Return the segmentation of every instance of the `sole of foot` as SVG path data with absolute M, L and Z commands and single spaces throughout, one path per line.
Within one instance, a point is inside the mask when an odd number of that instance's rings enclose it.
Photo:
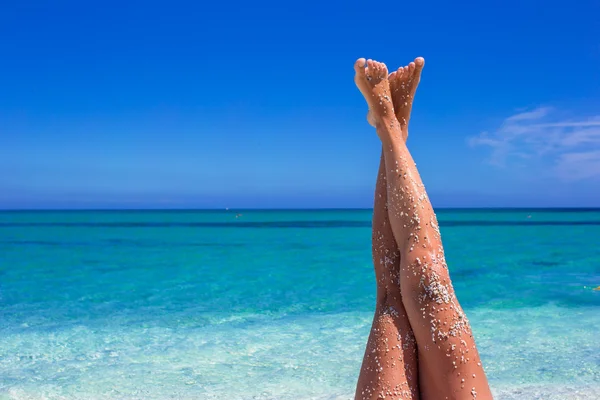
M 387 68 L 384 63 L 361 58 L 356 61 L 354 66 L 355 72 L 354 80 L 356 85 L 365 99 L 367 103 L 369 110 L 367 117 L 370 124 L 375 126 L 378 120 L 394 113 L 388 78 L 388 73 Z

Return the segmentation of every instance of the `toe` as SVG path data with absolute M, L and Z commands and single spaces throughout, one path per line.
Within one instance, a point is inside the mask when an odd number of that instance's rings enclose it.
M 382 67 L 380 62 L 374 61 L 374 67 L 376 72 L 376 76 L 379 77 L 381 77 L 382 73 Z
M 414 60 L 415 65 L 415 69 L 417 74 L 420 74 L 421 71 L 424 66 L 425 61 L 423 57 L 419 57 Z
M 381 72 L 384 78 L 388 76 L 388 71 L 387 67 L 385 63 L 380 63 Z
M 371 65 L 372 71 L 373 69 L 374 74 L 378 74 L 379 72 L 379 63 L 377 61 L 373 60 Z
M 388 81 L 390 81 L 390 90 L 394 93 L 398 87 L 398 72 L 394 71 L 395 72 L 392 72 L 388 78 Z
M 408 69 L 409 73 L 408 71 L 409 76 L 413 74 L 415 70 L 416 67 L 414 62 L 411 62 L 408 67 Z
M 396 78 L 397 74 L 396 71 L 394 71 L 388 75 L 388 80 L 390 84 L 390 88 L 392 91 L 393 93 L 396 83 Z
M 375 68 L 374 65 L 373 60 L 369 59 L 368 58 L 367 63 L 366 72 L 367 76 L 373 76 L 375 71 L 374 68 Z
M 364 58 L 360 58 L 355 62 L 354 66 L 355 72 L 360 75 L 364 75 L 365 73 L 365 69 L 366 61 Z

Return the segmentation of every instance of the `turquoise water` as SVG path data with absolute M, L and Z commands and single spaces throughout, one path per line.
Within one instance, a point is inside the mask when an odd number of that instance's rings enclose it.
M 0 399 L 351 399 L 372 317 L 375 291 L 370 251 L 370 210 L 326 211 L 0 212 Z M 599 399 L 600 393 L 600 292 L 591 289 L 600 285 L 600 210 L 516 210 L 464 211 L 443 210 L 438 213 L 451 274 L 458 296 L 472 323 L 489 379 L 497 399 Z

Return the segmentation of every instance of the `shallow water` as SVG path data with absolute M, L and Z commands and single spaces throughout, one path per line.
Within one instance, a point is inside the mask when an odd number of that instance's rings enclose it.
M 344 211 L 244 211 L 196 212 L 0 212 L 0 399 L 352 399 L 374 306 L 374 281 L 370 253 L 370 210 Z M 487 374 L 497 399 L 600 399 L 600 292 L 591 290 L 600 284 L 600 210 L 562 211 L 518 210 L 461 211 L 443 210 L 438 213 L 451 274 L 459 298 L 472 323 Z

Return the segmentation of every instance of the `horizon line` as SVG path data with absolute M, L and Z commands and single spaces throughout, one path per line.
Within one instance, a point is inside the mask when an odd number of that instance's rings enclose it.
M 247 208 L 0 208 L 0 212 L 155 212 L 159 211 L 163 212 L 192 211 L 198 212 L 203 211 L 219 212 L 220 211 L 364 211 L 373 210 L 373 207 L 345 207 L 301 208 L 255 208 L 249 207 Z M 600 206 L 596 207 L 521 207 L 434 207 L 434 210 L 501 210 L 524 211 L 537 210 L 541 211 L 546 210 L 553 210 L 594 211 L 600 211 Z

